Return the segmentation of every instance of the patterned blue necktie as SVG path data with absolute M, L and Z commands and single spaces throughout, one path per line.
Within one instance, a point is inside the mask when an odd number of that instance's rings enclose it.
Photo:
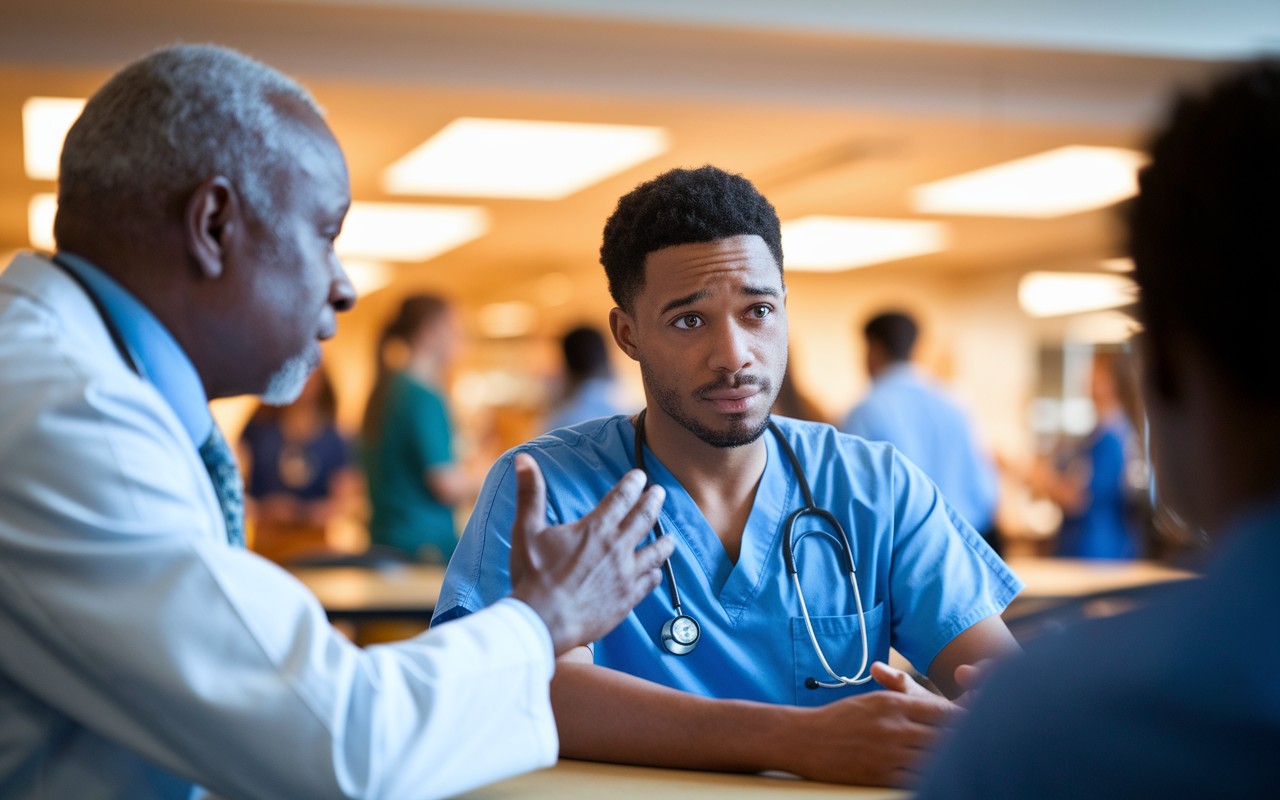
M 244 522 L 244 506 L 243 483 L 237 462 L 217 424 L 214 424 L 208 437 L 198 450 L 211 478 L 224 519 L 228 541 L 233 547 L 245 547 Z

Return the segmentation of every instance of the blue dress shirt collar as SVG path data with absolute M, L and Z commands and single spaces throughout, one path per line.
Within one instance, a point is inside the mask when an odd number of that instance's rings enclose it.
M 95 295 L 119 333 L 142 377 L 152 383 L 176 414 L 197 448 L 206 440 L 212 430 L 213 420 L 200 376 L 179 343 L 153 313 L 119 283 L 85 259 L 62 249 L 57 255 L 58 263 L 74 273 Z

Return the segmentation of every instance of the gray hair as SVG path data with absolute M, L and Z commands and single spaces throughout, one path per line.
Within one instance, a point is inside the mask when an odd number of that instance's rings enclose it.
M 178 211 L 197 186 L 219 174 L 231 181 L 247 214 L 266 224 L 275 219 L 270 179 L 291 162 L 290 150 L 298 145 L 293 134 L 300 110 L 323 114 L 312 95 L 298 83 L 269 67 L 233 50 L 211 45 L 176 45 L 155 52 L 117 73 L 94 94 L 67 135 L 61 156 L 58 207 L 80 214 L 101 215 L 106 208 L 123 223 L 150 224 Z

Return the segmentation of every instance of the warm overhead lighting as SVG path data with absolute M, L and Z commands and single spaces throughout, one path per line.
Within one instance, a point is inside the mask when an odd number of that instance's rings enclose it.
M 1021 278 L 1018 289 L 1019 304 L 1026 313 L 1035 317 L 1047 317 L 1113 308 L 1132 304 L 1136 296 L 1136 286 L 1132 280 L 1122 275 L 1098 273 L 1031 272 Z
M 57 249 L 54 234 L 54 222 L 58 208 L 57 195 L 52 193 L 38 193 L 33 196 L 29 202 L 28 211 L 28 234 L 31 245 L 38 249 L 51 252 Z
M 382 181 L 387 193 L 404 194 L 558 200 L 667 151 L 668 136 L 661 127 L 473 118 L 456 118 L 435 135 L 386 169 Z
M 391 282 L 394 277 L 394 266 L 380 262 L 344 259 L 342 263 L 345 271 L 358 296 L 361 297 L 383 288 Z
M 489 225 L 488 215 L 483 207 L 397 203 L 353 202 L 335 246 L 339 255 L 365 259 L 410 262 L 425 261 L 475 239 L 487 232 Z
M 1099 266 L 1108 271 L 1118 273 L 1126 273 L 1134 271 L 1134 264 L 1132 259 L 1127 257 L 1105 259 L 1099 262 Z
M 1130 340 L 1134 334 L 1142 329 L 1141 325 L 1133 318 L 1119 311 L 1102 311 L 1073 317 L 1066 325 L 1066 338 L 1071 341 L 1094 344 L 1117 344 Z
M 573 294 L 573 281 L 565 274 L 558 272 L 553 272 L 545 275 L 537 281 L 537 293 L 540 299 L 547 306 L 557 306 L 562 305 L 570 300 Z
M 479 313 L 479 324 L 483 335 L 492 338 L 508 338 L 526 335 L 531 331 L 536 320 L 536 312 L 533 306 L 523 300 L 503 303 L 491 303 L 482 307 Z
M 783 248 L 786 270 L 837 271 L 943 251 L 948 245 L 948 233 L 944 223 L 908 220 L 826 216 L 814 215 L 782 223 Z
M 915 187 L 913 191 L 914 206 L 917 212 L 964 215 L 1041 218 L 1053 218 L 1106 206 L 1135 195 L 1137 191 L 1137 170 L 1146 163 L 1148 157 L 1136 151 L 1113 147 L 1068 146 Z
M 69 129 L 80 114 L 86 102 L 85 99 L 44 97 L 31 97 L 24 102 L 23 109 L 24 160 L 27 177 L 36 180 L 57 180 L 60 156 L 64 140 Z

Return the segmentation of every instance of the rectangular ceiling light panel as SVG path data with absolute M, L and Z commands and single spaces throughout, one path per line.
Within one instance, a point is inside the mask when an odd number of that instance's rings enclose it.
M 473 206 L 397 203 L 353 202 L 334 247 L 340 256 L 379 261 L 424 262 L 481 236 L 489 230 L 489 215 L 483 207 Z
M 948 231 L 944 223 L 924 221 L 813 215 L 782 223 L 783 251 L 787 270 L 810 271 L 839 271 L 943 251 L 950 245 Z
M 475 118 L 457 118 L 434 136 L 387 168 L 382 178 L 385 191 L 400 194 L 552 200 L 561 199 L 665 152 L 670 147 L 666 131 L 660 127 Z
M 1004 217 L 1054 218 L 1107 206 L 1136 195 L 1137 189 L 1137 172 L 1148 160 L 1144 154 L 1124 148 L 1084 146 L 1067 146 L 1053 150 L 915 187 L 912 196 L 915 211 L 923 213 Z
M 30 244 L 37 249 L 52 252 L 56 250 L 56 244 L 54 236 L 54 223 L 58 206 L 57 195 L 52 193 L 38 193 L 33 196 L 29 202 L 28 211 L 28 232 Z
M 27 176 L 34 180 L 56 180 L 58 176 L 60 155 L 67 132 L 83 110 L 86 100 L 74 98 L 32 97 L 25 101 L 23 108 L 24 163 Z
M 1127 276 L 1105 273 L 1030 272 L 1021 278 L 1018 289 L 1019 304 L 1026 313 L 1034 317 L 1047 317 L 1102 310 L 1129 305 L 1136 300 L 1136 284 Z

